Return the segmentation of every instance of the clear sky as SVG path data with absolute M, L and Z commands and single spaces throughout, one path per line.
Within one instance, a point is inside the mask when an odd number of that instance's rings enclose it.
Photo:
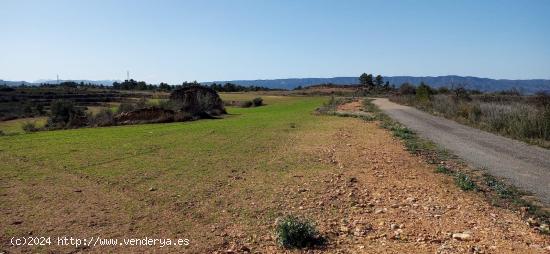
M 57 73 L 61 79 L 125 79 L 127 69 L 133 78 L 155 83 L 162 81 L 174 84 L 187 80 L 209 81 L 213 80 L 258 79 L 301 77 L 357 76 L 363 72 L 387 75 L 437 76 L 451 74 L 514 79 L 550 78 L 550 1 L 460 0 L 360 1 L 284 0 L 154 1 L 90 0 L 46 1 L 0 0 L 0 79 L 33 81 L 39 79 L 54 79 Z

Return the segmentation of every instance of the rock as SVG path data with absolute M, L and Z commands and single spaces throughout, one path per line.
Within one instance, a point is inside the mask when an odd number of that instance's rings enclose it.
M 154 187 L 152 187 L 148 189 L 150 190 L 148 191 L 154 191 L 158 190 Z
M 538 226 L 538 222 L 533 218 L 531 218 L 531 217 L 527 219 L 527 221 L 528 225 L 533 226 Z
M 348 227 L 343 225 L 344 226 L 340 226 L 339 231 L 344 233 L 348 233 L 349 232 L 349 228 Z
M 387 208 L 382 208 L 384 209 L 376 209 L 374 213 L 376 214 L 385 213 L 387 210 Z
M 411 203 L 416 201 L 416 198 L 412 197 L 408 197 L 405 201 Z
M 391 224 L 390 227 L 390 229 L 395 230 L 399 228 L 400 227 L 396 224 Z
M 364 236 L 368 231 L 369 230 L 362 226 L 358 226 L 354 229 L 353 234 L 355 236 Z
M 471 235 L 466 233 L 454 233 L 453 235 L 452 233 L 452 238 L 457 240 L 466 241 L 471 239 Z

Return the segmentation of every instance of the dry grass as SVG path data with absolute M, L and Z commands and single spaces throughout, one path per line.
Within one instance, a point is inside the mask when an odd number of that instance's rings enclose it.
M 430 100 L 426 102 L 420 102 L 413 96 L 392 96 L 391 100 L 399 103 L 414 106 L 423 110 L 455 120 L 468 125 L 517 139 L 522 140 L 545 147 L 550 147 L 550 106 L 538 106 L 531 103 L 527 100 L 499 100 L 493 98 L 494 102 L 487 102 L 475 97 L 472 101 L 462 100 L 457 100 L 452 95 L 433 95 Z

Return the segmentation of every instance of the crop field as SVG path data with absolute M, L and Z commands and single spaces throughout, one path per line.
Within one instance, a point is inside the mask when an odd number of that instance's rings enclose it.
M 243 231 L 254 227 L 257 216 L 268 216 L 270 220 L 283 211 L 264 200 L 272 200 L 272 189 L 284 181 L 293 181 L 290 175 L 305 170 L 315 170 L 296 153 L 283 153 L 293 143 L 288 140 L 298 133 L 315 127 L 323 117 L 314 117 L 311 113 L 325 98 L 298 98 L 264 97 L 268 106 L 255 108 L 229 108 L 229 116 L 221 120 L 205 120 L 193 122 L 51 131 L 0 137 L 0 181 L 2 193 L 0 199 L 3 207 L 2 223 L 2 242 L 11 236 L 25 234 L 31 231 L 35 234 L 61 234 L 67 231 L 89 235 L 122 236 L 132 232 L 138 236 L 159 235 L 166 237 L 185 236 L 199 243 L 212 230 L 211 225 L 218 220 L 233 224 L 239 220 Z M 248 96 L 231 94 L 221 96 L 242 99 Z

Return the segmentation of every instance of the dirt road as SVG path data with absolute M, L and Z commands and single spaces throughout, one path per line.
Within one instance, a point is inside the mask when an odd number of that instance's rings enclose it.
M 459 124 L 453 121 L 431 115 L 411 107 L 400 105 L 383 98 L 374 99 L 374 104 L 391 117 L 415 131 L 423 137 L 429 139 L 451 151 L 475 167 L 487 169 L 491 175 L 502 177 L 508 180 L 516 186 L 533 193 L 546 204 L 550 204 L 550 150 L 528 145 L 524 143 Z

